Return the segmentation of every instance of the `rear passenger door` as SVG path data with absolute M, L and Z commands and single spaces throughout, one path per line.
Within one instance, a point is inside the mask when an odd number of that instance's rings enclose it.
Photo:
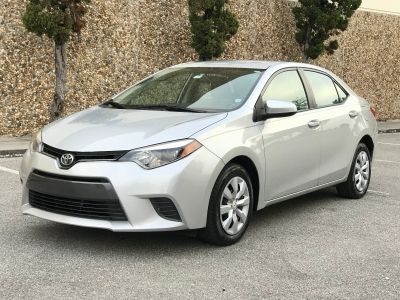
M 356 135 L 355 125 L 357 127 L 357 108 L 351 106 L 350 101 L 346 101 L 349 95 L 344 89 L 327 74 L 315 70 L 307 69 L 303 69 L 302 73 L 309 87 L 311 88 L 315 104 L 314 115 L 321 128 L 320 142 L 321 146 L 320 176 L 318 185 L 321 185 L 345 178 L 348 174 L 348 167 L 352 159 L 355 145 Z

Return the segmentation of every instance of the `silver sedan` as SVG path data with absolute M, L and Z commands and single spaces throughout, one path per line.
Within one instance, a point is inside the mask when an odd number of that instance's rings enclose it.
M 275 203 L 330 186 L 336 186 L 339 194 L 347 198 L 362 198 L 367 191 L 371 176 L 371 166 L 377 129 L 374 108 L 356 94 L 339 78 L 327 70 L 307 64 L 257 61 L 218 61 L 179 64 L 152 75 L 101 104 L 47 125 L 36 135 L 22 162 L 20 174 L 23 187 L 22 213 L 61 223 L 120 231 L 161 231 L 197 229 L 199 238 L 220 245 L 233 244 L 241 238 L 249 224 L 253 212 Z

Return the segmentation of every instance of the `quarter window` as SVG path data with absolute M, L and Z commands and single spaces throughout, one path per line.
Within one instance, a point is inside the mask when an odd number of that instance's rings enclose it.
M 294 71 L 286 71 L 279 74 L 270 82 L 262 97 L 263 102 L 265 103 L 271 100 L 275 100 L 286 101 L 291 102 L 296 105 L 298 110 L 305 110 L 309 108 L 308 100 L 305 92 L 304 87 L 300 78 L 298 72 L 293 70 Z
M 306 77 L 313 91 L 316 103 L 318 107 L 321 107 L 333 105 L 343 102 L 339 97 L 334 83 L 330 77 L 320 73 L 311 71 L 304 71 Z
M 340 103 L 344 102 L 348 95 L 347 95 L 339 85 L 335 83 L 335 86 L 339 96 L 339 99 Z

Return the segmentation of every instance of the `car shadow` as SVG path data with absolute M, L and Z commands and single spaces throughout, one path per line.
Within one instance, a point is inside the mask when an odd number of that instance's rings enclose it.
M 305 213 L 310 213 L 315 209 L 336 210 L 327 204 L 344 200 L 338 196 L 335 188 L 331 187 L 291 199 L 278 203 L 274 204 L 254 213 L 251 221 L 251 225 L 256 228 L 260 226 L 267 226 L 272 223 L 276 222 L 280 222 L 286 218 L 294 218 L 299 217 L 300 214 Z
M 115 255 L 125 255 L 140 254 L 141 257 L 152 257 L 156 253 L 162 252 L 163 255 L 172 256 L 180 255 L 180 253 L 188 252 L 195 254 L 200 252 L 204 254 L 207 249 L 214 252 L 217 249 L 225 249 L 219 247 L 207 244 L 197 240 L 195 231 L 132 233 L 118 233 L 105 230 L 80 227 L 67 225 L 41 220 L 42 221 L 27 225 L 29 238 L 30 242 L 36 243 L 39 245 L 47 244 L 49 248 L 66 249 L 72 251 L 92 253 L 111 252 Z M 248 231 L 241 243 L 231 246 L 236 247 L 252 238 L 251 234 L 275 224 L 283 222 L 288 218 L 295 218 L 301 214 L 320 207 L 326 207 L 327 203 L 340 201 L 334 189 L 325 189 L 313 193 L 270 206 L 254 214 Z

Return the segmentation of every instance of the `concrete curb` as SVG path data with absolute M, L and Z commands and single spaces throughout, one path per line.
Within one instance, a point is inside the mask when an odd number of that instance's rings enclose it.
M 30 135 L 25 135 L 27 136 L 20 137 L 4 136 L 0 136 L 0 157 L 22 156 L 29 147 L 30 144 L 32 139 Z
M 13 149 L 11 150 L 0 150 L 0 158 L 13 157 L 18 157 L 23 156 L 27 149 Z
M 392 120 L 388 121 L 382 121 L 378 122 L 378 132 L 381 133 L 399 133 L 400 131 L 400 120 Z
M 391 129 L 386 129 L 378 130 L 378 132 L 379 134 L 384 133 L 400 133 L 400 128 L 395 128 Z

